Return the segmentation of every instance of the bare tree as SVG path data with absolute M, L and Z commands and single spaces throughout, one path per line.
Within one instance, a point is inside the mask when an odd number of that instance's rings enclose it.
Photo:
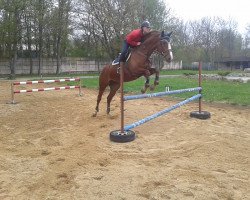
M 212 62 L 221 58 L 225 57 L 250 54 L 249 49 L 250 39 L 249 33 L 250 28 L 245 36 L 241 36 L 237 30 L 237 23 L 231 19 L 225 20 L 219 17 L 213 18 L 205 17 L 199 20 L 185 22 L 173 16 L 171 9 L 163 0 L 58 0 L 0 0 L 0 58 L 5 58 L 9 59 L 11 74 L 15 74 L 16 61 L 19 56 L 28 57 L 30 61 L 30 74 L 34 74 L 33 63 L 33 58 L 37 56 L 39 65 L 38 74 L 41 74 L 42 68 L 43 58 L 48 57 L 56 58 L 57 64 L 56 74 L 60 72 L 61 60 L 64 55 L 76 55 L 96 59 L 105 58 L 112 59 L 117 56 L 126 34 L 132 30 L 140 27 L 142 20 L 148 20 L 152 23 L 152 28 L 157 30 L 174 31 L 172 42 L 175 59 L 181 59 L 186 63 L 190 63 L 197 60 Z
M 119 52 L 122 41 L 127 33 L 134 29 L 139 27 L 142 20 L 148 19 L 152 23 L 153 27 L 158 28 L 163 28 L 167 26 L 164 24 L 168 18 L 168 12 L 163 1 L 159 0 L 129 0 L 125 1 L 121 0 L 85 0 L 83 1 L 77 1 L 76 4 L 78 9 L 74 11 L 81 19 L 78 24 L 78 26 L 83 34 L 83 38 L 91 37 L 92 40 L 90 40 L 95 47 L 95 49 L 99 49 L 100 46 L 108 56 L 110 58 L 116 57 L 118 52 Z
M 69 22 L 69 15 L 71 3 L 71 0 L 58 0 L 58 7 L 56 7 L 54 11 L 55 13 L 54 28 L 55 26 L 54 32 L 55 38 L 55 52 L 57 63 L 56 74 L 59 74 L 61 65 L 61 59 L 63 51 L 62 50 L 62 44 L 66 38 L 64 37 L 67 37 Z
M 250 23 L 246 28 L 246 33 L 244 37 L 243 46 L 243 55 L 246 56 L 250 56 Z
M 32 46 L 32 37 L 34 36 L 33 32 L 34 26 L 34 5 L 31 3 L 34 1 L 30 0 L 27 0 L 26 8 L 24 14 L 24 39 L 23 43 L 26 44 L 27 44 L 30 67 L 30 74 L 33 74 L 33 63 Z

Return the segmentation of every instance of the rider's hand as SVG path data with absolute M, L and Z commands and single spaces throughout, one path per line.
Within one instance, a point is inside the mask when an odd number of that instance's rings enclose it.
M 141 42 L 139 42 L 138 41 L 137 46 L 141 45 Z

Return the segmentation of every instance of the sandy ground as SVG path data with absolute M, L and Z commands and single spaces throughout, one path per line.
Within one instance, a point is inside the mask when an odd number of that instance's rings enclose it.
M 203 109 L 212 113 L 212 118 L 208 120 L 201 120 L 190 118 L 188 113 L 197 109 L 197 103 L 191 103 L 155 120 L 134 129 L 137 135 L 137 139 L 129 143 L 114 143 L 109 140 L 109 132 L 120 128 L 119 94 L 112 103 L 111 115 L 107 116 L 105 112 L 106 94 L 101 104 L 99 115 L 95 118 L 90 117 L 94 110 L 97 91 L 84 89 L 84 95 L 79 98 L 77 90 L 57 91 L 18 94 L 14 97 L 18 103 L 14 105 L 5 103 L 10 101 L 10 82 L 1 80 L 0 85 L 0 200 L 14 199 L 23 200 L 46 199 L 50 200 L 54 199 L 111 200 L 158 200 L 162 199 L 233 200 L 250 199 L 250 108 L 232 106 L 220 104 L 203 104 Z M 177 101 L 163 98 L 125 102 L 125 124 L 138 120 L 176 103 Z

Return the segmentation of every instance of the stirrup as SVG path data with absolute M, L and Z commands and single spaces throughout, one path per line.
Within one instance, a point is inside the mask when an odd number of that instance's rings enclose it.
M 120 74 L 120 65 L 117 69 L 117 74 Z
M 116 65 L 120 64 L 120 58 L 121 54 L 120 52 L 118 56 L 114 61 L 113 59 L 112 65 Z
M 119 65 L 120 63 L 118 58 L 117 57 L 114 61 L 113 59 L 112 65 Z

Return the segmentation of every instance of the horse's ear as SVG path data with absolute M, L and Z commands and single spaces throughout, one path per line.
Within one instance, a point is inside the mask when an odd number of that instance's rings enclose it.
M 162 39 L 165 35 L 164 31 L 162 31 L 161 33 L 161 37 Z
M 169 37 L 172 35 L 173 31 L 172 31 L 166 35 Z

